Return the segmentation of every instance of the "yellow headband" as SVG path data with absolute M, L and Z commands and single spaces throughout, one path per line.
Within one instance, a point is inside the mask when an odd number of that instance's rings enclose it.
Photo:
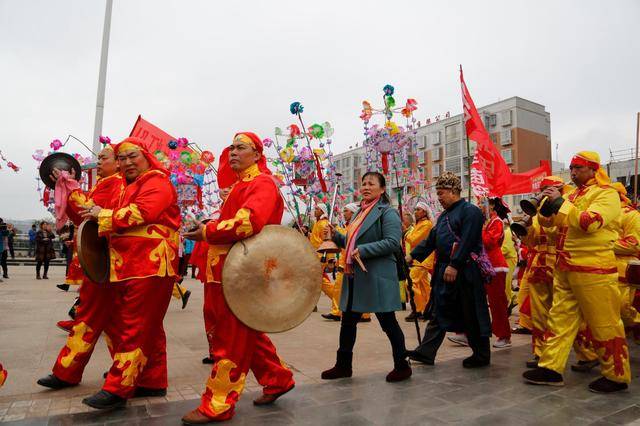
M 241 143 L 250 146 L 254 149 L 256 149 L 255 143 L 249 137 L 244 134 L 239 134 L 234 138 L 234 142 Z
M 118 152 L 121 153 L 129 151 L 141 151 L 142 149 L 141 147 L 135 144 L 128 142 L 124 142 L 119 145 L 119 147 Z

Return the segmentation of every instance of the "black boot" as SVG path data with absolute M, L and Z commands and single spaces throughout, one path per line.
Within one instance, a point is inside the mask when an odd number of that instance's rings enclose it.
M 627 383 L 615 382 L 610 380 L 604 377 L 602 377 L 594 381 L 589 384 L 589 391 L 596 393 L 610 393 L 622 391 L 627 389 L 628 387 Z
M 410 378 L 412 374 L 412 370 L 408 362 L 405 360 L 395 365 L 393 370 L 386 376 L 386 382 L 397 382 L 406 380 Z
M 413 322 L 416 318 L 418 316 L 417 312 L 413 311 L 404 319 L 407 322 Z
M 106 391 L 102 390 L 93 395 L 82 400 L 84 404 L 96 409 L 110 409 L 124 406 L 127 400 L 126 399 Z
M 321 378 L 325 380 L 332 380 L 341 378 L 352 377 L 352 352 L 345 352 L 337 351 L 337 356 L 336 363 L 334 367 L 328 370 L 322 372 Z
M 37 384 L 48 388 L 57 390 L 60 389 L 76 386 L 77 384 L 68 383 L 58 378 L 55 375 L 51 374 L 47 376 L 42 378 L 37 381 Z
M 67 291 L 69 290 L 70 286 L 69 284 L 59 284 L 55 286 L 61 290 L 66 292 Z
M 155 397 L 166 396 L 167 392 L 167 388 L 153 388 L 137 387 L 134 393 L 134 398 L 143 397 Z

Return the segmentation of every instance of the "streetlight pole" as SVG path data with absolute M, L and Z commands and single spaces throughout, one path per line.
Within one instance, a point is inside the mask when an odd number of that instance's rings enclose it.
M 101 52 L 96 107 L 93 138 L 92 143 L 93 151 L 97 154 L 100 150 L 100 146 L 99 137 L 101 136 L 103 119 L 106 79 L 108 54 L 110 31 L 111 20 L 113 0 L 106 0 L 106 4 Z

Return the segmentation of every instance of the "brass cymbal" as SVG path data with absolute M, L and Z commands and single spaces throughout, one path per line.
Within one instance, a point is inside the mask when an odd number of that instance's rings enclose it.
M 317 304 L 320 294 L 322 282 L 322 272 L 321 265 L 313 248 L 307 239 L 294 229 L 278 225 L 267 225 L 256 235 L 236 243 L 229 252 L 224 264 L 222 281 L 224 296 L 231 310 L 239 320 L 252 329 L 265 332 L 282 332 L 294 328 L 305 320 Z
M 98 223 L 92 220 L 85 220 L 79 227 L 77 233 L 77 253 L 80 264 L 86 276 L 91 280 L 97 283 L 105 283 L 109 281 L 110 265 L 110 261 L 108 244 L 107 239 L 98 235 Z
M 81 176 L 81 165 L 72 155 L 62 152 L 55 152 L 44 159 L 40 164 L 39 171 L 40 178 L 45 185 L 51 189 L 55 188 L 55 181 L 50 176 L 55 168 L 62 170 L 68 171 L 76 180 L 80 180 Z

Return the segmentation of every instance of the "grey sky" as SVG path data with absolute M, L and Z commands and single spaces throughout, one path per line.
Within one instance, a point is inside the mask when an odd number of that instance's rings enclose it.
M 469 88 L 478 106 L 516 95 L 544 104 L 551 114 L 552 144 L 560 143 L 560 160 L 566 160 L 574 150 L 592 147 L 607 161 L 609 149 L 631 147 L 635 140 L 635 112 L 640 110 L 637 81 L 640 45 L 637 29 L 640 6 L 638 1 L 458 1 L 454 2 L 364 1 L 136 1 L 114 0 L 103 134 L 115 141 L 127 135 L 138 113 L 177 137 L 184 136 L 218 153 L 237 130 L 254 130 L 262 137 L 272 136 L 273 127 L 293 123 L 288 107 L 292 100 L 303 102 L 306 122 L 330 121 L 335 129 L 334 153 L 345 149 L 360 139 L 362 126 L 359 115 L 363 98 L 378 104 L 384 84 L 394 84 L 399 104 L 409 96 L 418 100 L 418 119 L 450 111 L 453 115 L 461 110 L 457 68 L 462 62 Z M 92 138 L 104 5 L 104 1 L 56 1 L 0 0 L 0 149 L 23 168 L 19 174 L 0 169 L 0 217 L 27 218 L 44 216 L 45 210 L 37 201 L 35 164 L 30 155 L 38 148 L 47 149 L 50 140 L 72 134 L 88 142 Z

